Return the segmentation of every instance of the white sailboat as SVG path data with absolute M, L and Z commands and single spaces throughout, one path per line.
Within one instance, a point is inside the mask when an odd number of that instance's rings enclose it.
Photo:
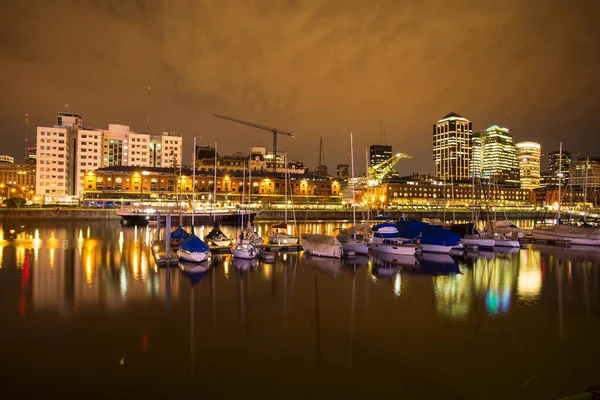
M 338 240 L 340 241 L 344 251 L 348 252 L 352 251 L 356 254 L 368 254 L 368 244 L 364 240 L 359 240 L 356 235 L 356 207 L 355 200 L 356 196 L 355 189 L 354 160 L 353 136 L 351 130 L 350 133 L 351 164 L 351 169 L 352 185 L 351 183 L 352 197 L 353 221 L 352 234 L 348 235 L 343 229 L 337 235 Z
M 192 222 L 191 235 L 179 244 L 179 248 L 177 251 L 177 255 L 180 260 L 200 263 L 209 259 L 210 255 L 210 250 L 208 245 L 194 234 L 194 206 L 195 184 L 195 154 L 194 152 L 193 177 L 192 210 Z M 194 150 L 196 147 L 196 139 L 194 136 Z
M 258 255 L 258 250 L 254 246 L 248 239 L 244 237 L 244 233 L 242 229 L 239 241 L 236 244 L 231 250 L 234 259 L 244 259 L 248 260 L 256 258 Z M 241 208 L 243 208 L 245 195 L 245 177 L 246 167 L 244 162 L 242 185 L 243 189 L 242 188 Z M 242 213 L 241 216 L 240 227 L 243 229 L 244 224 L 243 215 Z
M 299 244 L 299 238 L 288 233 L 287 207 L 288 205 L 287 197 L 288 189 L 288 185 L 287 164 L 285 156 L 284 159 L 284 183 L 285 187 L 284 206 L 284 223 L 274 224 L 271 229 L 268 239 L 269 243 L 274 244 Z M 273 161 L 275 163 L 276 154 Z

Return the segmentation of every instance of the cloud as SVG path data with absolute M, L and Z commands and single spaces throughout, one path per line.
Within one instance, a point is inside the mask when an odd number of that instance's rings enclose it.
M 0 89 L 11 97 L 3 99 L 1 114 L 7 136 L 21 131 L 21 115 L 29 110 L 32 124 L 49 124 L 60 105 L 68 103 L 83 114 L 86 121 L 100 127 L 116 121 L 142 130 L 145 126 L 146 86 L 151 85 L 151 129 L 182 132 L 188 142 L 194 133 L 217 140 L 227 152 L 243 151 L 249 141 L 270 146 L 269 134 L 210 117 L 213 111 L 271 125 L 296 133 L 296 138 L 281 140 L 293 158 L 316 159 L 319 137 L 323 135 L 329 165 L 347 161 L 346 131 L 352 127 L 358 147 L 379 141 L 379 119 L 384 116 L 387 142 L 396 150 L 412 154 L 411 169 L 425 171 L 431 168 L 431 124 L 452 109 L 472 120 L 477 130 L 496 123 L 513 127 L 516 140 L 538 140 L 546 147 L 555 148 L 559 140 L 569 141 L 571 147 L 599 146 L 595 117 L 598 113 L 598 27 L 599 5 L 595 2 L 464 1 L 451 3 L 436 0 L 411 4 L 394 1 L 251 1 L 247 2 L 181 1 L 49 1 L 35 0 L 2 5 L 6 23 L 0 27 Z M 17 153 L 20 148 L 15 142 L 7 151 Z

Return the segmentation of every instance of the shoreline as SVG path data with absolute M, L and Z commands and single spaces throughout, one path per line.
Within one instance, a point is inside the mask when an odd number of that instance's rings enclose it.
M 0 209 L 0 221 L 7 220 L 112 220 L 117 221 L 121 219 L 116 213 L 117 209 L 78 209 L 20 208 L 15 209 Z M 298 211 L 287 210 L 288 222 L 294 219 L 298 222 L 331 221 L 351 221 L 353 217 L 352 212 L 348 211 L 302 210 Z M 397 220 L 404 214 L 408 219 L 435 218 L 444 219 L 448 221 L 452 220 L 452 211 L 447 211 L 444 216 L 443 212 L 399 211 L 385 211 L 385 215 Z M 506 213 L 506 219 L 541 219 L 545 214 L 532 211 L 512 211 L 510 212 L 498 212 L 498 216 L 503 220 Z M 285 212 L 280 210 L 263 210 L 255 217 L 255 221 L 285 221 Z M 471 220 L 471 211 L 455 211 L 455 219 L 460 221 Z M 357 221 L 366 219 L 366 214 L 357 211 L 356 216 Z

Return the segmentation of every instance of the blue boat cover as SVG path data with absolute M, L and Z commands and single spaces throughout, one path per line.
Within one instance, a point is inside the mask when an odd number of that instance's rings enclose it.
M 191 235 L 180 226 L 177 229 L 172 232 L 171 233 L 170 237 L 172 238 L 170 239 L 182 240 L 186 239 Z
M 420 236 L 420 243 L 423 244 L 450 246 L 454 246 L 458 244 L 461 238 L 461 236 L 438 225 L 431 225 L 420 221 L 412 220 L 403 222 L 403 220 L 396 224 L 400 237 L 407 239 L 414 239 Z
M 196 253 L 209 251 L 209 246 L 203 241 L 193 233 L 187 238 L 187 239 L 180 243 L 179 248 L 186 251 Z
M 372 229 L 374 237 L 386 239 L 397 239 L 400 237 L 395 223 L 390 222 L 386 222 L 374 226 Z M 384 230 L 383 232 L 380 230 Z

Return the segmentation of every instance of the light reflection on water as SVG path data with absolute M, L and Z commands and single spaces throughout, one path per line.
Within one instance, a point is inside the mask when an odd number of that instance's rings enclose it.
M 303 363 L 315 353 L 307 350 L 317 339 L 313 330 L 318 329 L 318 362 L 336 364 L 334 355 L 339 353 L 344 365 L 374 366 L 366 354 L 379 354 L 384 358 L 385 351 L 370 345 L 370 338 L 378 338 L 388 344 L 387 352 L 410 351 L 400 344 L 404 338 L 425 352 L 426 336 L 438 343 L 453 342 L 436 353 L 440 368 L 455 363 L 453 346 L 462 346 L 464 330 L 485 331 L 485 341 L 493 340 L 499 351 L 513 352 L 499 332 L 534 332 L 545 337 L 541 342 L 538 337 L 526 341 L 530 334 L 523 334 L 523 344 L 510 343 L 531 357 L 541 357 L 556 346 L 564 346 L 585 340 L 574 333 L 599 325 L 600 252 L 533 246 L 514 252 L 503 251 L 457 256 L 434 255 L 400 258 L 358 256 L 352 260 L 325 260 L 293 253 L 278 254 L 274 264 L 238 262 L 227 255 L 215 256 L 205 278 L 193 283 L 176 268 L 167 269 L 155 267 L 151 249 L 152 242 L 158 235 L 156 227 L 123 227 L 113 222 L 51 224 L 32 222 L 22 228 L 5 223 L 0 229 L 0 287 L 3 315 L 8 317 L 6 335 L 17 320 L 26 320 L 34 326 L 55 314 L 59 321 L 93 314 L 109 328 L 144 331 L 147 352 L 149 340 L 164 341 L 160 327 L 163 323 L 173 327 L 172 336 L 181 335 L 181 324 L 188 320 L 191 307 L 195 307 L 199 319 L 192 337 L 220 333 L 230 341 L 255 334 L 253 344 L 268 356 L 270 341 L 284 340 L 279 346 L 291 363 Z M 351 223 L 312 223 L 295 226 L 291 232 L 298 235 L 317 230 L 330 234 L 337 228 Z M 350 362 L 336 339 L 350 337 Z M 102 315 L 124 315 L 129 322 L 116 324 Z M 479 357 L 469 353 L 469 344 L 464 344 L 465 364 Z M 258 231 L 266 237 L 271 223 L 258 223 Z M 230 237 L 238 236 L 235 227 L 222 227 Z M 288 341 L 298 347 L 298 355 L 285 346 Z M 565 363 L 585 363 L 574 356 Z M 199 296 L 190 303 L 190 295 L 197 291 Z M 24 340 L 33 332 L 21 331 Z M 448 321 L 461 328 L 447 328 Z M 196 231 L 207 233 L 208 227 Z

